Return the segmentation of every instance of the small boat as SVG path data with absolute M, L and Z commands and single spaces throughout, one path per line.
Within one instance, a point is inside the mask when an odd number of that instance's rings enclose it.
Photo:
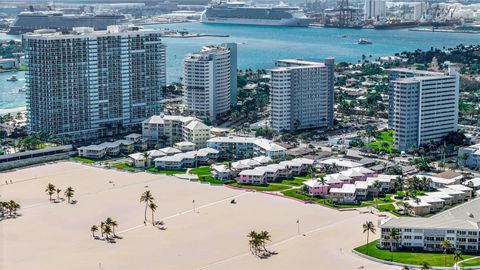
M 18 81 L 18 78 L 14 75 L 10 76 L 12 77 L 5 79 L 8 81 Z
M 24 87 L 20 88 L 16 91 L 19 93 L 23 93 L 26 92 L 26 88 Z
M 359 39 L 357 43 L 359 44 L 363 44 L 361 45 L 366 44 L 372 44 L 372 42 L 362 38 L 360 39 Z

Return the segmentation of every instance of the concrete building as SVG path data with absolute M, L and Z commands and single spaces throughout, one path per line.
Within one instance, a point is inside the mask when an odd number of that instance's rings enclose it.
M 183 81 L 184 87 L 184 99 L 186 106 L 186 110 L 197 117 L 207 117 L 212 121 L 216 121 L 218 117 L 225 115 L 229 112 L 232 106 L 236 105 L 237 79 L 237 47 L 235 43 L 227 43 L 220 46 L 205 46 L 199 52 L 188 54 L 184 59 Z
M 382 18 L 386 17 L 386 0 L 365 0 L 365 4 L 364 9 L 365 19 L 373 19 L 378 20 Z
M 286 60 L 279 60 L 275 63 L 277 67 L 272 70 L 272 85 L 270 93 L 271 109 L 271 121 L 272 129 L 278 131 L 292 131 L 315 128 L 329 128 L 333 127 L 333 115 L 334 93 L 333 89 L 334 75 L 334 58 L 327 58 L 323 63 L 292 59 Z
M 403 152 L 413 146 L 419 146 L 429 141 L 439 141 L 450 132 L 457 130 L 458 116 L 459 88 L 459 71 L 457 67 L 450 66 L 448 75 L 441 73 L 400 68 L 390 70 L 389 99 L 389 128 L 394 129 L 394 146 Z
M 416 21 L 420 21 L 425 14 L 427 9 L 426 8 L 426 4 L 423 2 L 417 2 L 413 4 L 414 13 L 413 14 L 413 19 Z
M 475 199 L 461 205 L 449 209 L 443 212 L 428 218 L 415 218 L 411 217 L 397 218 L 391 218 L 381 221 L 379 225 L 381 232 L 381 237 L 378 244 L 382 248 L 389 249 L 392 245 L 398 249 L 409 249 L 413 248 L 422 249 L 426 251 L 442 251 L 440 244 L 443 240 L 448 240 L 453 244 L 453 248 L 469 253 L 480 251 L 479 240 L 480 230 L 478 226 L 480 219 L 480 203 L 479 199 Z M 389 238 L 389 232 L 393 229 L 397 230 L 399 236 L 398 240 L 393 240 Z
M 183 141 L 187 141 L 195 144 L 196 149 L 198 149 L 206 147 L 207 141 L 210 137 L 210 128 L 194 117 L 190 117 L 171 115 L 155 115 L 143 121 L 142 126 L 142 134 L 145 139 L 147 139 L 150 145 L 160 144 L 161 145 L 172 145 L 177 142 Z
M 26 60 L 27 124 L 29 132 L 46 132 L 55 134 L 60 138 L 76 141 L 126 133 L 140 126 L 141 122 L 150 116 L 162 112 L 161 92 L 166 83 L 165 46 L 162 42 L 160 31 L 142 29 L 137 27 L 112 25 L 105 31 L 94 31 L 92 27 L 75 28 L 72 33 L 66 34 L 49 30 L 40 30 L 23 35 Z
M 285 157 L 285 153 L 286 149 L 270 140 L 264 139 L 260 139 L 253 137 L 215 137 L 208 140 L 207 145 L 209 147 L 220 151 L 220 157 L 228 159 L 242 159 L 250 157 L 259 156 L 263 155 L 272 159 L 282 159 Z
M 473 145 L 465 147 L 460 148 L 458 152 L 459 160 L 459 164 L 462 166 L 467 166 L 471 168 L 480 168 L 480 144 L 475 144 L 477 145 Z

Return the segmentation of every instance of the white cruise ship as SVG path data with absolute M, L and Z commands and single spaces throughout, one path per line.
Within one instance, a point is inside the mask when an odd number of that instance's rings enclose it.
M 309 25 L 313 20 L 306 17 L 304 13 L 296 7 L 292 7 L 284 5 L 272 6 L 258 6 L 248 5 L 242 2 L 221 2 L 209 5 L 203 13 L 202 13 L 200 21 L 204 23 L 237 24 L 261 25 L 278 26 L 297 26 L 304 27 Z

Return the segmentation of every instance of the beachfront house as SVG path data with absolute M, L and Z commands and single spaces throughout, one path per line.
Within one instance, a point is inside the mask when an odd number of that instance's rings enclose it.
M 207 143 L 208 147 L 213 148 L 220 151 L 220 157 L 224 159 L 235 159 L 235 160 L 248 158 L 262 155 L 275 160 L 284 158 L 286 149 L 283 147 L 267 139 L 260 139 L 253 137 L 236 137 L 230 136 L 228 137 L 215 137 L 208 140 Z

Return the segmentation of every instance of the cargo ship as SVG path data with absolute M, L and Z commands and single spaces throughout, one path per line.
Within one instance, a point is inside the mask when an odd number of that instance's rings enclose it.
M 389 20 L 387 21 L 382 21 L 374 23 L 374 29 L 383 30 L 394 29 L 411 28 L 416 27 L 418 26 L 418 22 L 414 21 L 405 21 L 393 20 Z

